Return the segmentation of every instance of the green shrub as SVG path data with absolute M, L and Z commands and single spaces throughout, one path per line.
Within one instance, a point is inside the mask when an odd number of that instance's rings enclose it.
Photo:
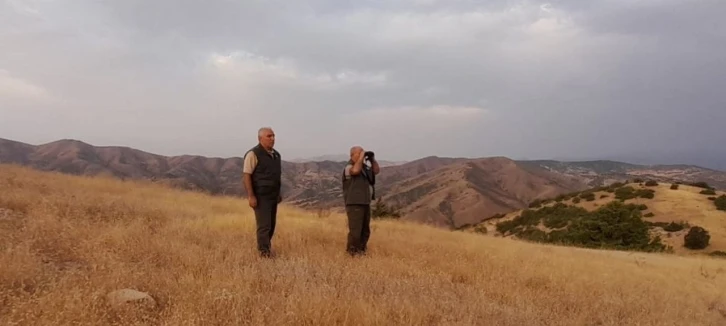
M 650 212 L 646 214 L 645 213 L 644 217 L 654 217 L 654 213 Z
M 641 189 L 636 192 L 636 195 L 641 198 L 649 199 L 653 199 L 655 196 L 655 191 L 651 189 Z
M 542 201 L 539 199 L 537 199 L 533 201 L 527 206 L 530 208 L 537 208 L 541 206 L 542 206 Z
M 643 181 L 643 179 L 639 178 L 634 178 L 633 181 L 633 183 L 642 183 Z
M 690 226 L 687 222 L 683 222 L 683 221 L 677 223 L 675 222 L 668 222 L 670 223 L 662 222 L 651 222 L 649 221 L 645 223 L 652 227 L 659 227 L 663 228 L 664 231 L 671 232 L 677 232 L 690 227 Z
M 716 195 L 716 192 L 712 189 L 705 189 L 701 191 L 700 190 L 700 194 L 707 195 Z
M 658 183 L 654 180 L 649 180 L 645 182 L 645 186 L 649 186 L 650 187 L 654 186 L 658 186 Z
M 717 209 L 722 211 L 726 211 L 726 195 L 721 195 L 714 200 L 714 203 Z
M 676 190 L 680 187 L 679 186 L 677 183 L 673 183 L 672 185 L 671 183 L 670 189 L 675 190 Z
M 639 189 L 637 190 L 630 186 L 627 186 L 619 188 L 615 191 L 615 198 L 621 201 L 624 201 L 630 199 L 638 198 L 643 198 L 650 199 L 654 198 L 655 191 L 651 189 Z
M 712 189 L 710 185 L 708 183 L 704 182 L 695 182 L 693 183 L 689 183 L 688 185 L 701 188 L 708 189 Z
M 642 211 L 647 210 L 648 208 L 648 206 L 644 204 L 641 204 L 637 205 L 638 209 Z
M 587 201 L 594 201 L 595 199 L 595 194 L 592 192 L 583 192 L 580 196 L 580 198 L 584 199 Z
M 485 225 L 481 224 L 478 225 L 474 227 L 474 231 L 477 233 L 486 234 L 488 233 L 488 231 Z
M 671 232 L 677 232 L 682 230 L 689 226 L 687 225 L 689 224 L 685 223 L 681 222 L 681 223 L 670 222 L 670 223 L 666 225 L 663 227 L 664 231 Z
M 709 244 L 710 238 L 709 232 L 703 228 L 698 226 L 692 226 L 689 231 L 684 238 L 684 247 L 695 250 L 702 249 L 706 248 Z
M 580 203 L 581 200 L 580 197 L 576 197 L 572 199 L 572 202 L 576 204 L 579 203 Z
M 664 251 L 668 248 L 661 242 L 660 238 L 651 239 L 649 232 L 650 225 L 643 221 L 639 205 L 627 204 L 618 201 L 614 201 L 603 206 L 592 212 L 576 206 L 571 206 L 561 203 L 535 210 L 526 210 L 519 216 L 511 221 L 500 222 L 496 225 L 497 231 L 503 234 L 513 234 L 519 238 L 541 242 L 593 248 L 607 248 L 623 250 L 654 251 Z M 554 230 L 548 233 L 535 227 L 541 222 L 547 227 Z
M 377 219 L 388 218 L 397 219 L 401 217 L 400 211 L 396 208 L 390 207 L 386 204 L 379 198 L 375 203 L 371 209 L 371 218 Z

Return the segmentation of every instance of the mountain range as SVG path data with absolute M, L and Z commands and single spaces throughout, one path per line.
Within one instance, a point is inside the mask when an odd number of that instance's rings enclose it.
M 496 214 L 506 213 L 526 207 L 535 200 L 636 178 L 651 179 L 661 182 L 706 182 L 718 189 L 726 189 L 726 172 L 690 165 L 639 165 L 607 160 L 572 162 L 548 160 L 514 160 L 504 157 L 468 158 L 454 158 L 431 156 L 407 162 L 386 162 L 377 178 L 376 193 L 382 202 L 398 208 L 405 219 L 443 227 L 454 228 L 479 222 Z M 163 156 L 123 146 L 96 146 L 77 140 L 65 139 L 39 145 L 34 145 L 0 138 L 0 163 L 25 165 L 40 170 L 87 176 L 105 175 L 123 179 L 143 179 L 189 190 L 202 191 L 217 195 L 246 196 L 241 181 L 242 157 L 214 158 L 193 155 Z M 341 210 L 342 202 L 340 178 L 346 159 L 341 157 L 334 160 L 283 162 L 283 202 L 303 208 Z

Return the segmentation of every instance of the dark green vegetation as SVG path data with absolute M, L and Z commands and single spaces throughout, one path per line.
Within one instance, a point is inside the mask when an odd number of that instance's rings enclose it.
M 397 219 L 401 217 L 401 213 L 397 208 L 389 206 L 379 199 L 374 202 L 375 203 L 371 209 L 371 218 L 375 218 L 379 219 L 384 218 L 392 218 Z
M 624 201 L 630 199 L 639 198 L 643 198 L 650 199 L 654 198 L 655 191 L 651 189 L 636 189 L 630 186 L 623 186 L 615 190 L 615 198 L 621 201 Z
M 512 220 L 500 222 L 496 226 L 497 231 L 504 235 L 514 235 L 519 238 L 531 241 L 592 248 L 644 251 L 649 252 L 668 251 L 668 247 L 662 243 L 659 237 L 651 239 L 648 230 L 653 227 L 643 220 L 641 214 L 642 206 L 633 204 L 626 204 L 620 201 L 613 201 L 591 212 L 583 208 L 562 203 L 557 203 L 553 205 L 535 210 L 526 210 Z M 546 231 L 539 228 L 540 223 L 551 231 Z
M 684 246 L 687 248 L 696 250 L 705 248 L 709 245 L 710 237 L 709 232 L 701 227 L 697 226 L 692 226 L 684 238 Z
M 714 200 L 714 203 L 717 209 L 722 211 L 726 211 L 726 195 L 721 195 Z
M 692 183 L 686 184 L 695 187 L 697 187 L 705 189 L 713 189 L 708 183 L 704 182 L 696 182 Z
M 546 243 L 593 248 L 655 252 L 672 251 L 671 247 L 664 244 L 659 236 L 652 237 L 650 231 L 657 228 L 669 233 L 689 230 L 682 246 L 694 250 L 706 248 L 710 240 L 708 231 L 698 226 L 692 226 L 685 222 L 653 222 L 643 219 L 654 216 L 653 212 L 644 213 L 648 208 L 646 204 L 625 203 L 625 201 L 639 198 L 654 199 L 656 190 L 636 187 L 631 184 L 615 183 L 609 186 L 595 188 L 583 191 L 560 195 L 553 199 L 536 200 L 518 216 L 511 220 L 496 223 L 496 231 L 505 236 L 511 235 L 524 240 Z M 564 202 L 572 199 L 574 205 L 583 201 L 595 201 L 597 191 L 606 191 L 614 194 L 615 200 L 592 211 L 573 205 L 569 205 Z M 712 198 L 718 209 L 726 211 L 726 195 Z M 705 183 L 697 182 L 689 185 L 703 188 L 706 193 L 714 190 Z M 658 186 L 657 182 L 650 180 L 644 182 L 645 187 Z M 669 189 L 678 189 L 680 183 L 672 183 Z M 610 195 L 604 194 L 599 198 L 606 198 Z M 555 201 L 554 205 L 545 205 Z
M 707 195 L 714 195 L 717 193 L 712 189 L 705 189 L 701 191 L 700 190 L 700 194 Z
M 663 228 L 664 231 L 669 232 L 677 232 L 685 229 L 691 226 L 686 222 L 678 222 L 680 223 L 672 222 L 652 222 L 646 221 L 646 225 L 647 224 L 652 227 L 659 227 Z

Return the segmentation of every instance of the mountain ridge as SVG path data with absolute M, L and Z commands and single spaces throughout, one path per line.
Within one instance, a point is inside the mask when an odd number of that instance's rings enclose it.
M 383 167 L 377 179 L 376 194 L 382 201 L 399 209 L 403 214 L 403 218 L 449 228 L 477 222 L 490 216 L 526 207 L 533 200 L 634 178 L 645 178 L 663 181 L 673 180 L 686 182 L 705 181 L 718 188 L 726 188 L 726 173 L 695 166 L 658 165 L 646 166 L 614 161 L 594 161 L 566 162 L 551 160 L 522 161 L 500 156 L 478 158 L 444 157 L 429 155 L 406 163 Z M 39 145 L 34 145 L 0 138 L 0 163 L 25 165 L 38 169 L 80 175 L 105 175 L 119 178 L 144 179 L 184 189 L 228 196 L 246 196 L 241 181 L 242 157 L 207 157 L 200 155 L 184 155 L 166 156 L 124 146 L 95 146 L 76 139 L 63 139 Z M 300 208 L 342 210 L 342 196 L 340 176 L 346 161 L 291 162 L 283 160 L 283 196 L 285 201 Z

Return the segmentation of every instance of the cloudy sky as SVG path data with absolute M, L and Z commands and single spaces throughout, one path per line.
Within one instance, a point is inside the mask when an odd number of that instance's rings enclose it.
M 679 151 L 724 151 L 726 111 L 726 0 L 554 0 L 550 1 L 382 0 L 375 1 L 317 0 L 273 1 L 109 0 L 0 0 L 0 137 L 37 144 L 68 137 L 99 145 L 122 145 L 166 155 L 191 154 L 228 157 L 239 156 L 256 142 L 256 130 L 268 124 L 278 133 L 278 148 L 286 158 L 345 153 L 351 145 L 360 144 L 386 159 L 403 160 L 431 155 L 468 157 L 502 155 L 514 158 L 575 158 L 630 154 L 645 150 L 663 153 Z

